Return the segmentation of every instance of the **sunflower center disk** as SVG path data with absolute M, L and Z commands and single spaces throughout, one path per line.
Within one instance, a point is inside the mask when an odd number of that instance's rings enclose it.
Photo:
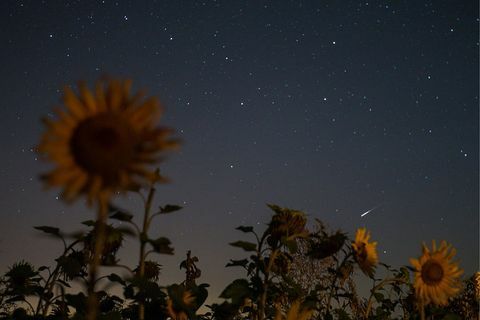
M 366 245 L 365 243 L 361 243 L 359 246 L 358 253 L 358 257 L 360 261 L 365 261 L 367 258 L 367 250 Z
M 430 260 L 426 262 L 424 266 L 422 267 L 421 276 L 424 282 L 428 285 L 434 285 L 440 283 L 443 278 L 444 274 L 443 268 L 442 267 L 438 262 Z
M 73 133 L 70 143 L 71 151 L 77 164 L 87 171 L 88 173 L 100 175 L 106 185 L 116 184 L 120 171 L 125 170 L 133 160 L 137 143 L 137 136 L 127 121 L 118 115 L 106 114 L 102 114 L 87 119 L 80 123 Z

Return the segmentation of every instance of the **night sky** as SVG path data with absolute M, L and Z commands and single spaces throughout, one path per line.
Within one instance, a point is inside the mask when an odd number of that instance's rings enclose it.
M 248 237 L 233 229 L 239 225 L 253 225 L 263 230 L 271 215 L 266 202 L 303 210 L 312 218 L 320 218 L 333 229 L 342 228 L 353 238 L 356 227 L 367 227 L 378 244 L 380 260 L 398 267 L 409 263 L 407 259 L 421 255 L 421 242 L 445 239 L 453 244 L 467 276 L 479 269 L 478 128 L 478 1 L 158 1 L 22 1 L 4 0 L 0 2 L 1 79 L 0 126 L 0 216 L 0 272 L 22 258 L 37 265 L 52 264 L 62 249 L 62 244 L 35 231 L 33 225 L 54 225 L 71 232 L 81 229 L 80 222 L 95 217 L 82 200 L 71 207 L 56 198 L 60 189 L 45 191 L 37 176 L 53 167 L 37 158 L 34 149 L 44 128 L 40 120 L 60 103 L 62 86 L 86 79 L 91 86 L 101 75 L 134 79 L 134 89 L 147 89 L 149 94 L 158 96 L 166 108 L 161 124 L 175 128 L 183 143 L 179 152 L 171 154 L 161 168 L 173 183 L 158 187 L 155 205 L 170 203 L 185 206 L 178 214 L 160 217 L 152 226 L 153 235 L 170 237 L 177 255 L 155 257 L 164 267 L 161 283 L 169 284 L 184 278 L 178 266 L 188 248 L 200 258 L 201 282 L 212 283 L 211 296 L 216 296 L 240 271 L 224 267 L 230 258 L 241 258 L 247 255 L 227 243 Z M 121 254 L 122 262 L 135 267 L 139 245 L 130 239 Z M 114 202 L 141 216 L 141 201 L 135 194 Z M 359 215 L 375 207 L 364 218 Z

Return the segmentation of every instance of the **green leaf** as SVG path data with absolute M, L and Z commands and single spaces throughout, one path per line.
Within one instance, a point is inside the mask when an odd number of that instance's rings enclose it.
M 237 266 L 246 267 L 248 263 L 248 259 L 236 260 L 231 259 L 229 263 L 227 263 L 226 267 L 228 267 Z
M 82 310 L 86 310 L 87 306 L 87 297 L 81 292 L 77 294 L 65 294 L 65 299 L 68 305 L 71 306 L 77 310 L 77 311 Z
M 135 231 L 131 228 L 125 226 L 123 227 L 119 227 L 115 229 L 120 232 L 122 234 L 131 235 L 129 236 L 134 236 L 136 235 Z
M 250 242 L 242 241 L 238 241 L 230 243 L 231 246 L 238 247 L 243 249 L 246 251 L 256 251 L 256 244 Z
M 375 298 L 378 302 L 382 302 L 384 300 L 384 296 L 383 294 L 379 292 L 376 292 L 373 294 Z
M 163 237 L 158 238 L 154 240 L 150 239 L 148 241 L 152 246 L 154 251 L 158 253 L 163 254 L 173 255 L 174 251 L 174 249 L 169 245 L 171 245 L 171 241 L 167 238 Z
M 193 293 L 194 292 L 196 299 L 197 309 L 205 302 L 208 296 L 208 291 L 209 290 L 205 289 L 209 287 L 209 285 L 204 283 L 197 286 L 192 289 Z
M 60 229 L 55 227 L 45 226 L 36 226 L 35 229 L 42 231 L 48 234 L 52 234 L 53 235 L 61 237 L 60 236 Z
M 407 281 L 409 281 L 409 272 L 407 268 L 405 267 L 401 267 L 400 270 L 402 276 L 402 280 L 403 279 Z
M 251 226 L 240 226 L 236 228 L 236 229 L 241 231 L 247 233 L 253 232 L 254 228 Z
M 125 283 L 122 278 L 118 275 L 114 273 L 111 273 L 111 274 L 107 276 L 107 279 L 111 281 L 112 282 L 116 282 L 121 284 L 124 285 Z
M 121 221 L 125 222 L 129 222 L 132 220 L 133 216 L 133 215 L 130 214 L 125 212 L 119 211 L 116 212 L 110 216 L 110 218 Z
M 279 214 L 283 213 L 287 210 L 286 209 L 276 205 L 272 204 L 267 204 L 268 207 L 276 213 Z
M 57 282 L 68 288 L 71 288 L 71 286 L 66 282 L 60 279 L 57 279 L 56 282 Z
M 184 268 L 182 269 L 187 269 L 187 267 L 186 260 L 185 260 L 181 262 L 179 268 L 181 269 Z
M 166 214 L 174 212 L 182 209 L 183 207 L 176 205 L 172 205 L 168 204 L 163 207 L 160 207 L 160 214 Z
M 95 221 L 93 220 L 89 220 L 81 222 L 83 225 L 88 226 L 90 227 L 95 225 Z
M 229 299 L 231 299 L 233 304 L 237 304 L 239 305 L 243 302 L 245 298 L 250 296 L 250 290 L 248 281 L 245 279 L 236 279 L 229 285 L 224 289 L 220 296 L 220 298 Z

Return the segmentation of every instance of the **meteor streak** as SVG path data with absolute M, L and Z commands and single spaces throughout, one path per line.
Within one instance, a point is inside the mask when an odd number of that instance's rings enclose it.
M 380 207 L 381 206 L 383 205 L 381 204 L 378 205 L 368 210 L 362 214 L 361 213 L 361 217 L 363 217 L 371 212 L 376 209 Z

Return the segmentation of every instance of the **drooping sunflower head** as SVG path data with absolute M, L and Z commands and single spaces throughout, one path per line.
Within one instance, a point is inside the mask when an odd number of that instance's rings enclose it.
M 275 211 L 269 224 L 269 231 L 271 235 L 270 242 L 275 242 L 280 240 L 283 238 L 288 239 L 292 239 L 306 236 L 308 233 L 306 227 L 307 219 L 305 213 L 301 212 L 301 211 L 284 208 L 274 205 L 269 205 L 270 208 Z
M 378 263 L 378 257 L 376 249 L 377 242 L 369 242 L 370 238 L 370 232 L 367 231 L 366 228 L 358 228 L 356 234 L 355 241 L 351 244 L 354 252 L 354 257 L 360 268 L 365 274 L 371 277 L 373 276 L 376 264 Z
M 415 276 L 414 285 L 416 297 L 425 305 L 432 303 L 438 305 L 446 305 L 449 298 L 455 296 L 461 289 L 461 281 L 458 280 L 463 271 L 458 266 L 458 262 L 451 261 L 457 252 L 452 246 L 445 241 L 442 241 L 438 249 L 434 240 L 432 243 L 432 251 L 424 243 L 422 256 L 418 259 L 409 259 L 415 270 Z
M 60 186 L 64 188 L 62 195 L 65 200 L 70 201 L 81 195 L 86 195 L 90 204 L 96 201 L 107 201 L 113 193 L 120 192 L 139 187 L 146 182 L 153 182 L 160 179 L 159 174 L 148 166 L 159 161 L 162 153 L 176 147 L 179 143 L 170 137 L 172 130 L 155 126 L 161 112 L 159 101 L 155 98 L 144 99 L 141 93 L 130 96 L 131 81 L 110 80 L 97 82 L 93 92 L 81 81 L 78 95 L 69 87 L 65 87 L 63 99 L 64 108 L 56 109 L 57 119 L 44 119 L 47 129 L 42 137 L 37 151 L 56 165 L 55 169 L 43 176 L 48 186 Z
M 144 265 L 144 277 L 149 280 L 157 281 L 159 277 L 161 269 L 162 266 L 156 262 L 155 261 L 147 260 Z M 140 267 L 138 267 L 133 271 L 138 275 L 140 274 Z
M 103 247 L 101 254 L 101 263 L 104 265 L 114 265 L 117 261 L 116 255 L 118 251 L 122 245 L 124 239 L 123 234 L 120 230 L 111 225 L 105 225 L 105 239 Z M 90 232 L 86 234 L 83 240 L 84 244 L 84 253 L 89 259 L 93 258 L 96 243 L 98 240 L 96 236 L 97 232 L 97 226 L 95 226 Z

